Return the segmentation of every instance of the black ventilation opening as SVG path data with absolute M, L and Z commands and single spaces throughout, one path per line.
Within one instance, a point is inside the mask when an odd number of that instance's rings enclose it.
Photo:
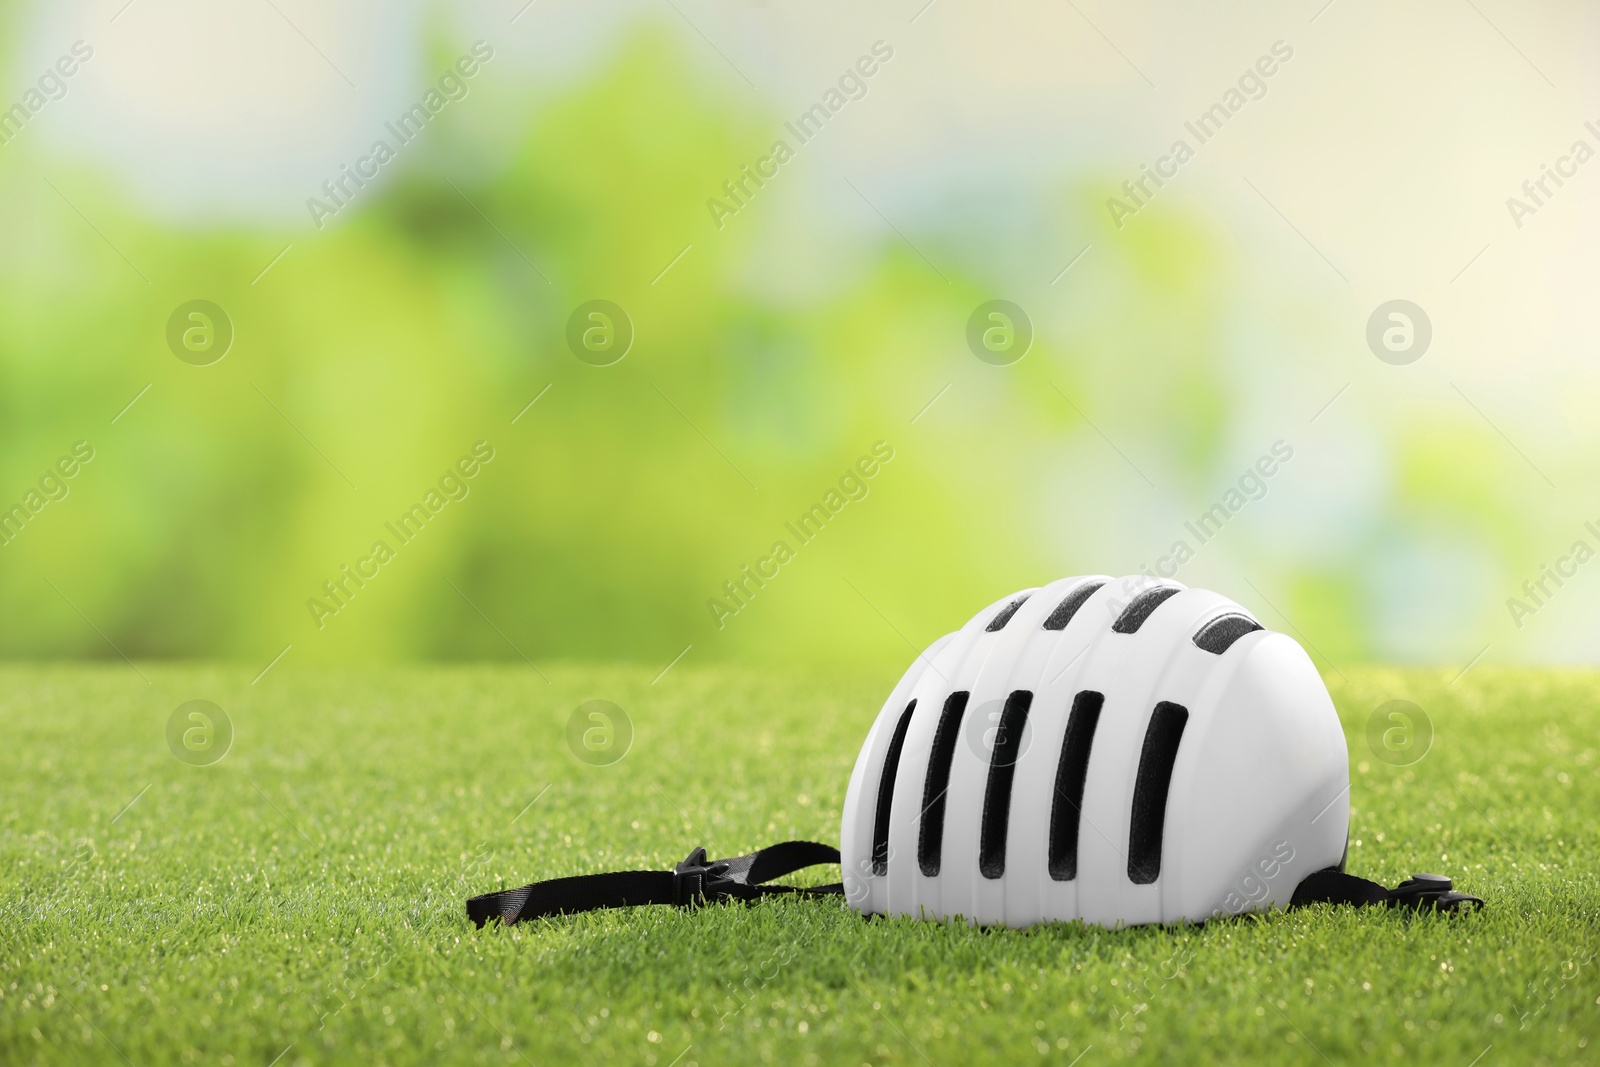
M 1029 598 L 1032 594 L 1023 594 L 1013 600 L 1000 610 L 986 627 L 986 632 L 994 632 L 1002 629 Z
M 1073 589 L 1051 613 L 1044 622 L 1043 629 L 1057 631 L 1064 629 L 1072 618 L 1092 594 L 1103 586 L 1105 582 L 1087 582 Z
M 916 706 L 916 700 L 911 700 L 897 723 L 888 748 L 877 794 L 872 855 L 872 869 L 874 874 L 880 876 L 887 874 L 890 821 L 893 795 L 898 766 L 906 734 Z
M 1048 868 L 1051 878 L 1057 881 L 1071 881 L 1076 877 L 1082 801 L 1093 738 L 1104 701 L 1103 693 L 1085 690 L 1078 693 L 1074 699 L 1063 742 L 1056 777 L 1049 831 Z
M 1164 700 L 1155 706 L 1143 745 L 1133 796 L 1128 857 L 1129 879 L 1136 884 L 1153 883 L 1160 875 L 1165 816 L 1172 774 L 1179 745 L 1189 713 L 1183 706 Z
M 1204 625 L 1194 636 L 1193 643 L 1205 651 L 1220 655 L 1239 639 L 1249 633 L 1264 629 L 1259 623 L 1245 615 L 1236 613 L 1221 616 Z
M 981 821 L 979 864 L 980 872 L 986 879 L 998 879 L 1004 875 L 1011 796 L 1016 763 L 1022 754 L 1022 741 L 1033 696 L 1031 691 L 1016 690 L 1011 693 L 1005 703 L 993 747 Z
M 918 844 L 918 861 L 922 874 L 931 877 L 939 875 L 942 858 L 942 842 L 949 777 L 963 717 L 969 696 L 967 690 L 950 693 L 946 700 L 937 725 L 926 776 Z
M 1147 590 L 1135 596 L 1119 616 L 1112 627 L 1114 632 L 1124 634 L 1135 634 L 1142 625 L 1158 606 L 1179 592 L 1178 588 L 1166 586 Z

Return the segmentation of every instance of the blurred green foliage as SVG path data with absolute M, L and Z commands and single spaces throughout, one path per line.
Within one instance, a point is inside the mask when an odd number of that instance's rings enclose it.
M 58 456 L 85 439 L 97 457 L 0 552 L 0 645 L 9 656 L 222 657 L 264 662 L 292 642 L 297 660 L 601 657 L 665 664 L 691 643 L 699 656 L 885 662 L 899 660 L 1007 591 L 1068 573 L 1141 569 L 1273 438 L 1239 431 L 1261 369 L 1240 358 L 1227 245 L 1177 197 L 1095 251 L 1095 267 L 1021 298 L 1036 310 L 1034 351 L 1007 369 L 979 364 L 962 346 L 966 318 L 993 282 L 963 273 L 956 238 L 920 236 L 914 248 L 836 181 L 839 210 L 863 214 L 862 246 L 837 251 L 847 285 L 798 297 L 774 282 L 788 255 L 817 257 L 817 248 L 772 248 L 793 173 L 822 161 L 803 155 L 720 231 L 703 206 L 726 178 L 767 150 L 780 119 L 731 111 L 695 79 L 664 32 L 642 32 L 597 78 L 540 107 L 522 128 L 497 130 L 497 154 L 474 141 L 467 108 L 495 106 L 487 80 L 324 231 L 172 224 L 146 215 L 103 176 L 8 149 L 0 174 L 0 503 L 17 501 Z M 1362 635 L 1374 610 L 1356 557 L 1373 543 L 1310 559 L 1260 529 L 1235 533 L 1234 555 L 1262 562 L 1295 615 L 1339 658 L 1384 652 Z M 706 606 L 881 439 L 897 456 L 827 528 L 719 630 Z M 571 309 L 598 297 L 625 307 L 637 333 L 630 354 L 614 367 L 589 367 L 565 348 Z M 211 367 L 180 363 L 163 339 L 171 310 L 196 297 L 222 305 L 237 331 L 230 353 Z M 400 546 L 385 530 L 480 440 L 495 457 L 411 544 Z M 1402 466 L 1409 491 L 1483 518 L 1496 506 L 1481 479 L 1461 483 L 1424 448 Z M 307 603 L 384 538 L 396 556 L 320 627 Z M 1056 189 L 1051 233 L 1086 225 L 1112 182 L 1078 178 Z

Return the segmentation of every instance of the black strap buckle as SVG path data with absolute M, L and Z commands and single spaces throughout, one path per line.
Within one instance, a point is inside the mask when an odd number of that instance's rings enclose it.
M 728 888 L 736 883 L 729 875 L 731 866 L 726 860 L 708 864 L 706 848 L 696 847 L 687 858 L 676 865 L 673 872 L 673 904 L 684 907 L 727 899 L 731 894 Z
M 1389 892 L 1389 906 L 1408 906 L 1416 909 L 1455 910 L 1465 903 L 1470 902 L 1475 906 L 1482 907 L 1482 899 L 1468 894 L 1453 892 L 1453 883 L 1449 876 L 1431 873 L 1419 873 L 1412 876 Z
M 1453 891 L 1453 882 L 1447 875 L 1426 873 L 1416 874 L 1391 890 L 1381 884 L 1331 868 L 1310 873 L 1298 884 L 1291 902 L 1291 907 L 1320 903 L 1341 904 L 1359 907 L 1368 906 L 1406 907 L 1415 910 L 1458 912 L 1465 903 L 1479 909 L 1485 905 L 1481 898 Z

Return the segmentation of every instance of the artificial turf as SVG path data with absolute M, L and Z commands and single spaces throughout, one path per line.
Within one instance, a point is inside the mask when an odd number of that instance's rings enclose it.
M 858 917 L 835 897 L 696 909 L 646 908 L 475 930 L 463 913 L 465 896 L 560 874 L 671 865 L 699 843 L 724 856 L 792 837 L 837 842 L 839 810 L 857 748 L 893 678 L 886 674 L 775 674 L 681 663 L 653 686 L 651 670 L 583 667 L 455 667 L 310 673 L 281 666 L 252 687 L 249 671 L 140 665 L 148 684 L 126 666 L 0 667 L 0 1063 L 459 1063 L 797 1064 L 1389 1062 L 1494 1065 L 1594 1061 L 1600 1033 L 1600 760 L 1596 760 L 1600 675 L 1477 668 L 1452 685 L 1449 673 L 1349 668 L 1328 678 L 1350 739 L 1353 788 L 1351 871 L 1392 884 L 1415 870 L 1441 870 L 1490 902 L 1483 913 L 1453 917 L 1320 908 L 1185 927 L 1110 931 L 1058 924 L 1021 931 Z M 231 752 L 211 767 L 180 763 L 165 740 L 169 714 L 194 697 L 216 701 L 235 725 Z M 610 767 L 580 763 L 566 741 L 570 711 L 592 697 L 617 702 L 635 725 L 631 751 Z M 1379 760 L 1366 735 L 1372 709 L 1393 697 L 1416 701 L 1435 725 L 1429 752 L 1408 767 Z

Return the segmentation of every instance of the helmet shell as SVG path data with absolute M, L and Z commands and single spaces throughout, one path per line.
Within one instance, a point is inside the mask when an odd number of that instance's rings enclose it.
M 1042 921 L 1075 920 L 1106 926 L 1204 920 L 1215 915 L 1286 906 L 1301 878 L 1343 863 L 1349 820 L 1348 751 L 1330 696 L 1309 657 L 1293 638 L 1263 629 L 1241 606 L 1215 593 L 1142 576 L 1067 578 L 999 600 L 920 654 L 890 695 L 861 749 L 848 789 L 840 833 L 846 897 L 857 911 L 1022 926 Z

